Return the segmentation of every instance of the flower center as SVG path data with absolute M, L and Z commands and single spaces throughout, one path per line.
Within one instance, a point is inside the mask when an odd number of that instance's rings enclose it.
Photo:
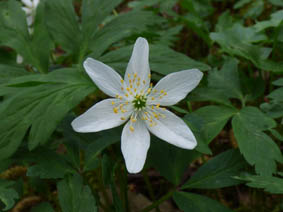
M 145 108 L 146 107 L 146 103 L 147 99 L 145 95 L 136 95 L 134 98 L 133 102 L 132 100 L 133 107 L 134 105 L 135 110 L 141 110 Z

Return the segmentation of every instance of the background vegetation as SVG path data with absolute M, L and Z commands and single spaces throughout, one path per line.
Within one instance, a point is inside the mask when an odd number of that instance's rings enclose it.
M 0 5 L 0 199 L 1 211 L 21 212 L 26 211 L 39 212 L 60 211 L 64 212 L 127 211 L 139 211 L 232 212 L 276 212 L 283 211 L 283 159 L 282 155 L 283 127 L 283 0 L 144 0 L 140 1 L 104 0 L 42 0 L 33 13 L 34 19 L 32 24 L 27 24 L 26 15 L 22 8 L 22 2 L 14 0 L 1 0 Z M 141 174 L 129 175 L 126 170 L 120 148 L 121 128 L 87 134 L 78 134 L 72 130 L 70 123 L 75 117 L 106 96 L 96 88 L 84 71 L 81 63 L 89 56 L 107 64 L 123 74 L 131 53 L 134 41 L 140 36 L 147 38 L 150 44 L 150 64 L 155 82 L 168 73 L 196 67 L 206 74 L 200 85 L 184 100 L 170 109 L 183 118 L 193 131 L 198 141 L 197 149 L 191 151 L 179 149 L 151 136 L 151 146 L 144 170 Z M 24 59 L 17 62 L 17 57 Z

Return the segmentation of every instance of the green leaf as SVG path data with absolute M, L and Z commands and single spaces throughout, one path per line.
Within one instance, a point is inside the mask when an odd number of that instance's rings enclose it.
M 36 67 L 39 72 L 47 72 L 48 69 L 50 41 L 43 18 L 44 5 L 45 7 L 44 1 L 40 3 L 38 7 L 34 25 L 34 31 L 33 35 L 29 35 L 28 28 L 26 22 L 26 16 L 19 2 L 14 0 L 7 1 L 1 2 L 0 9 L 0 28 L 1 26 L 0 44 L 13 48 L 24 58 L 25 62 L 29 63 Z M 39 46 L 44 46 L 44 48 L 39 48 Z
M 280 79 L 273 81 L 272 84 L 278 86 L 283 86 L 283 78 L 280 78 Z
M 102 151 L 106 148 L 112 144 L 116 143 L 116 142 L 120 141 L 121 137 L 121 135 L 120 131 L 112 130 L 110 130 L 105 132 L 105 131 L 101 133 L 103 135 L 97 139 L 87 147 L 86 151 L 85 162 L 84 171 L 88 171 L 92 169 L 93 165 L 97 159 L 97 157 L 100 153 Z
M 81 34 L 78 23 L 76 19 L 76 14 L 73 7 L 72 0 L 59 0 L 61 1 L 53 0 L 47 0 L 46 3 L 46 23 L 53 38 L 56 41 L 61 45 L 63 49 L 69 53 L 79 53 L 80 48 Z
M 54 210 L 51 205 L 52 204 L 46 203 L 48 202 L 43 202 L 36 206 L 31 209 L 31 212 L 54 212 Z
M 156 168 L 160 173 L 163 176 L 171 182 L 177 186 L 180 182 L 186 169 L 188 168 L 191 162 L 200 156 L 200 152 L 185 150 L 174 146 L 170 144 L 155 137 L 152 137 L 151 146 L 148 153 L 148 165 Z
M 253 26 L 257 32 L 264 30 L 271 27 L 275 27 L 279 26 L 279 25 L 283 19 L 283 10 L 278 10 L 280 11 L 277 11 L 271 14 L 271 18 L 270 20 L 258 22 Z
M 4 180 L 1 179 L 0 182 L 0 199 L 3 204 L 4 202 L 5 207 L 4 208 L 0 208 L 1 210 L 6 211 L 10 209 L 14 206 L 15 202 L 15 200 L 19 198 L 19 196 L 17 192 L 12 188 L 10 187 L 15 184 L 13 183 L 15 182 Z
M 199 109 L 195 111 L 191 114 L 189 114 L 185 116 L 185 121 L 186 119 L 189 123 L 194 117 L 192 116 L 196 116 L 199 117 L 200 121 L 199 132 L 203 137 L 205 143 L 208 144 L 217 136 L 224 127 L 229 119 L 235 114 L 237 113 L 237 110 L 231 107 L 209 105 L 211 106 L 206 106 Z
M 155 72 L 165 75 L 174 72 L 188 69 L 197 68 L 203 71 L 209 70 L 211 68 L 204 63 L 198 62 L 190 58 L 167 47 L 159 45 L 152 44 L 150 47 L 150 68 Z M 133 46 L 126 46 L 128 47 L 123 47 L 108 53 L 98 59 L 102 61 L 115 69 L 121 73 L 123 73 L 126 69 L 128 62 L 130 58 Z
M 231 212 L 233 211 L 223 206 L 218 202 L 214 200 L 204 196 L 196 194 L 185 192 L 175 192 L 173 196 L 173 198 L 177 205 L 182 211 L 187 212 Z
M 271 92 L 268 96 L 270 98 L 279 102 L 283 102 L 283 87 L 276 89 Z
M 245 161 L 241 155 L 237 150 L 228 150 L 218 155 L 207 162 L 199 168 L 189 180 L 182 187 L 182 189 L 192 188 L 203 189 L 213 189 L 226 187 L 241 184 L 242 182 L 231 177 L 239 175 L 241 171 L 246 165 Z
M 253 0 L 240 0 L 235 4 L 234 4 L 233 8 L 236 9 L 242 8 L 244 6 L 252 1 Z
M 114 16 L 109 16 L 113 9 L 120 4 L 121 0 L 106 0 L 102 2 L 97 0 L 83 0 L 82 9 L 81 25 L 77 20 L 78 18 L 75 12 L 72 4 L 72 0 L 64 0 L 60 1 L 54 0 L 49 0 L 46 5 L 47 24 L 50 32 L 54 40 L 60 44 L 67 53 L 73 55 L 75 62 L 81 63 L 89 52 L 93 51 L 91 56 L 97 59 L 113 44 L 135 33 L 141 33 L 146 29 L 148 25 L 158 22 L 163 19 L 150 12 L 144 11 L 133 11 L 122 14 L 118 14 Z M 122 26 L 124 30 L 120 30 Z
M 190 93 L 189 98 L 190 101 L 210 101 L 228 106 L 232 106 L 230 101 L 226 94 L 221 91 L 221 90 L 213 88 L 207 87 L 198 87 L 191 92 L 193 93 Z
M 216 71 L 216 70 L 210 72 L 208 76 L 208 87 L 222 91 L 228 97 L 233 98 L 237 98 L 241 100 L 243 99 L 243 95 L 241 90 L 240 81 L 238 73 L 238 62 L 236 59 L 230 58 L 226 60 L 221 70 L 220 71 Z
M 283 179 L 281 178 L 270 176 L 259 176 L 255 175 L 253 176 L 237 177 L 237 179 L 248 181 L 247 185 L 254 188 L 262 188 L 267 192 L 275 194 L 283 194 Z
M 283 116 L 283 106 L 282 102 L 278 102 L 274 101 L 270 103 L 264 103 L 260 105 L 261 110 L 263 110 L 266 114 L 272 118 L 278 118 Z
M 26 71 L 23 67 L 19 66 L 12 65 L 0 64 L 0 84 L 5 83 L 11 79 L 15 78 L 16 77 L 22 76 L 30 74 L 30 73 Z
M 40 154 L 36 154 L 33 158 L 35 165 L 29 167 L 27 172 L 27 176 L 33 177 L 37 177 L 37 176 L 42 179 L 51 179 L 64 178 L 65 175 L 69 173 L 75 173 L 75 171 L 66 161 L 63 156 L 56 153 L 52 151 L 46 151 L 42 150 L 41 149 Z
M 81 177 L 78 175 L 73 175 L 75 176 L 71 176 L 67 177 L 63 180 L 57 183 L 59 202 L 61 206 L 63 212 L 97 212 L 98 210 L 97 208 L 95 199 L 93 195 L 89 186 L 83 185 L 83 181 Z
M 3 85 L 1 89 L 2 95 L 6 95 L 9 94 L 9 96 L 0 106 L 0 158 L 3 159 L 8 157 L 16 151 L 27 131 L 30 127 L 28 141 L 30 151 L 41 144 L 45 143 L 56 128 L 58 124 L 70 110 L 80 102 L 87 95 L 96 89 L 92 82 L 85 75 L 80 73 L 75 69 L 60 69 L 45 75 L 33 75 L 16 78 L 8 83 Z
M 233 117 L 232 124 L 233 130 L 241 152 L 244 156 L 247 161 L 250 165 L 255 165 L 256 174 L 257 173 L 263 176 L 268 176 L 276 172 L 276 162 L 274 161 L 282 162 L 283 160 L 281 152 L 278 147 L 270 137 L 266 135 L 263 131 L 276 127 L 276 122 L 272 119 L 264 114 L 258 109 L 254 107 L 244 107 L 238 114 Z
M 283 62 L 277 62 L 267 59 L 272 49 L 270 48 L 262 47 L 258 45 L 254 45 L 251 43 L 267 40 L 267 38 L 264 34 L 260 32 L 256 32 L 255 28 L 249 27 L 244 27 L 238 23 L 227 25 L 220 25 L 227 22 L 221 20 L 224 18 L 220 18 L 218 24 L 221 24 L 215 28 L 219 30 L 219 32 L 214 32 L 210 33 L 210 38 L 221 46 L 222 50 L 233 56 L 239 56 L 251 61 L 255 66 L 261 69 L 268 71 L 276 72 L 280 73 L 283 72 Z M 227 13 L 224 13 L 223 16 L 227 17 Z

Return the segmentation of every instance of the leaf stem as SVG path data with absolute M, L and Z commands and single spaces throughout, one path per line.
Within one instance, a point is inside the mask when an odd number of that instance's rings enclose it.
M 141 212 L 148 212 L 160 205 L 160 204 L 168 199 L 174 194 L 175 190 L 176 189 L 174 189 L 170 191 L 159 199 L 149 206 L 141 210 Z

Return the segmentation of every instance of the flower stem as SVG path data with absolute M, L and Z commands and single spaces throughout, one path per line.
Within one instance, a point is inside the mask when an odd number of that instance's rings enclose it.
M 168 199 L 174 194 L 175 190 L 176 189 L 169 191 L 168 193 L 163 196 L 158 200 L 154 202 L 154 203 L 147 207 L 141 210 L 141 212 L 148 212 L 160 205 L 160 204 Z

